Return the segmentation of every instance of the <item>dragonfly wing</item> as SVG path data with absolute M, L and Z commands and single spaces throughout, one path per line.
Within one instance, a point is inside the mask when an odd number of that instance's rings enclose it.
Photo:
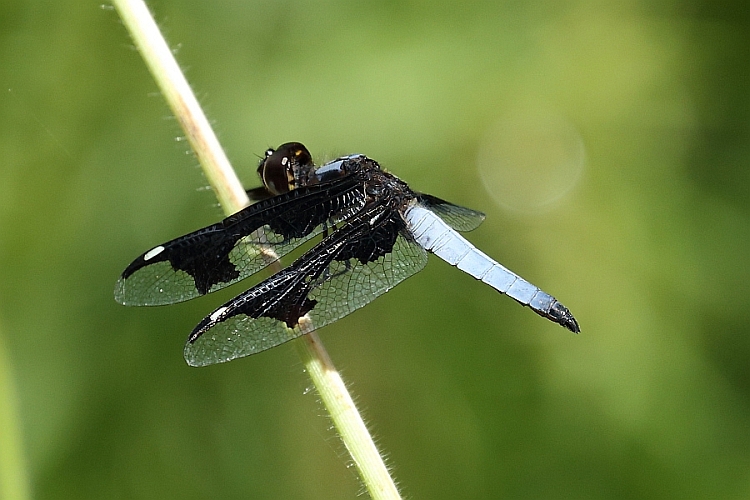
M 185 347 L 185 357 L 190 365 L 200 366 L 223 362 L 262 351 L 331 323 L 367 304 L 424 267 L 427 261 L 427 253 L 403 231 L 403 221 L 395 210 L 367 210 L 330 235 L 288 267 L 220 307 L 200 323 L 192 333 Z
M 485 220 L 485 214 L 478 211 L 450 203 L 437 197 L 422 193 L 417 194 L 418 203 L 438 215 L 451 227 L 456 230 L 464 232 L 476 229 Z
M 138 257 L 123 272 L 115 286 L 115 300 L 126 305 L 162 305 L 184 301 L 228 286 L 257 272 L 327 227 L 342 221 L 359 211 L 365 205 L 363 189 L 352 179 L 343 178 L 327 184 L 302 187 L 247 207 L 220 222 L 157 246 Z

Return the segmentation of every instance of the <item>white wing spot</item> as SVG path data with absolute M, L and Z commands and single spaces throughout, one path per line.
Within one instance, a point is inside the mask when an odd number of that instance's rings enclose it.
M 369 221 L 369 225 L 372 226 L 373 226 L 378 223 L 379 219 L 381 219 L 382 215 L 383 214 L 376 214 L 376 215 L 372 217 Z
M 227 309 L 227 308 L 228 307 L 225 306 L 221 307 L 215 311 L 210 315 L 210 320 L 213 322 L 217 321 L 223 314 Z
M 287 157 L 283 157 L 281 161 L 282 166 L 286 166 L 289 160 L 289 158 Z
M 146 253 L 143 258 L 145 262 L 146 261 L 147 261 L 158 255 L 166 249 L 162 246 L 157 246 L 151 250 Z

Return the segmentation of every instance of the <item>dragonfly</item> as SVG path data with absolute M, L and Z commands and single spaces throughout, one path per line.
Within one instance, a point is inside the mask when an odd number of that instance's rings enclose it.
M 476 229 L 485 218 L 484 214 L 411 189 L 405 182 L 383 169 L 376 161 L 360 153 L 341 157 L 316 167 L 306 146 L 294 141 L 266 151 L 257 168 L 263 186 L 246 191 L 254 203 L 221 221 L 149 249 L 127 266 L 117 281 L 114 294 L 117 302 L 130 306 L 155 306 L 182 302 L 219 290 L 257 273 L 313 237 L 322 236 L 320 240 L 289 265 L 230 300 L 202 319 L 189 335 L 183 352 L 189 365 L 202 366 L 224 362 L 266 350 L 331 323 L 359 309 L 425 267 L 429 252 L 550 320 L 577 334 L 580 326 L 570 311 L 552 296 L 517 275 L 476 248 L 459 233 Z

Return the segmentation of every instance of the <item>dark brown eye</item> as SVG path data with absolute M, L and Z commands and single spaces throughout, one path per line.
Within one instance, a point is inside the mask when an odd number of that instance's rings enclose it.
M 305 146 L 299 143 L 288 143 L 294 147 L 293 154 L 297 165 L 312 165 L 312 159 L 311 155 Z
M 285 193 L 295 188 L 295 173 L 300 165 L 307 165 L 312 163 L 312 158 L 305 146 L 299 143 L 284 143 L 276 149 L 268 149 L 258 168 L 258 173 L 267 190 L 274 195 Z
M 284 156 L 278 152 L 274 152 L 266 158 L 259 168 L 259 172 L 262 181 L 269 191 L 275 195 L 289 191 L 289 178 L 288 174 L 291 166 L 288 156 Z

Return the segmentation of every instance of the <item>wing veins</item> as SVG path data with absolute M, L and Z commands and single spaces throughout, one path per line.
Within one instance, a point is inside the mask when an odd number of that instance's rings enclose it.
M 288 267 L 230 301 L 205 318 L 191 334 L 185 349 L 186 358 L 190 364 L 212 364 L 259 352 L 306 333 L 299 320 L 308 313 L 315 327 L 320 328 L 360 308 L 407 277 L 422 269 L 427 262 L 427 254 L 403 230 L 403 222 L 396 210 L 386 206 L 375 206 L 365 209 L 304 254 Z M 330 279 L 319 279 L 326 270 L 332 273 Z M 382 241 L 382 234 L 392 234 L 392 240 Z M 341 263 L 342 269 L 330 269 Z M 347 295 L 342 302 L 340 294 Z M 369 222 L 378 219 L 373 226 Z
M 255 273 L 317 234 L 330 222 L 344 221 L 358 211 L 364 203 L 360 186 L 353 179 L 345 178 L 330 182 L 299 188 L 283 195 L 250 206 L 216 223 L 160 245 L 163 249 L 155 254 L 150 250 L 139 257 L 123 272 L 115 290 L 116 300 L 129 305 L 155 305 L 179 302 L 220 289 Z M 273 250 L 276 255 L 269 257 L 265 249 Z

